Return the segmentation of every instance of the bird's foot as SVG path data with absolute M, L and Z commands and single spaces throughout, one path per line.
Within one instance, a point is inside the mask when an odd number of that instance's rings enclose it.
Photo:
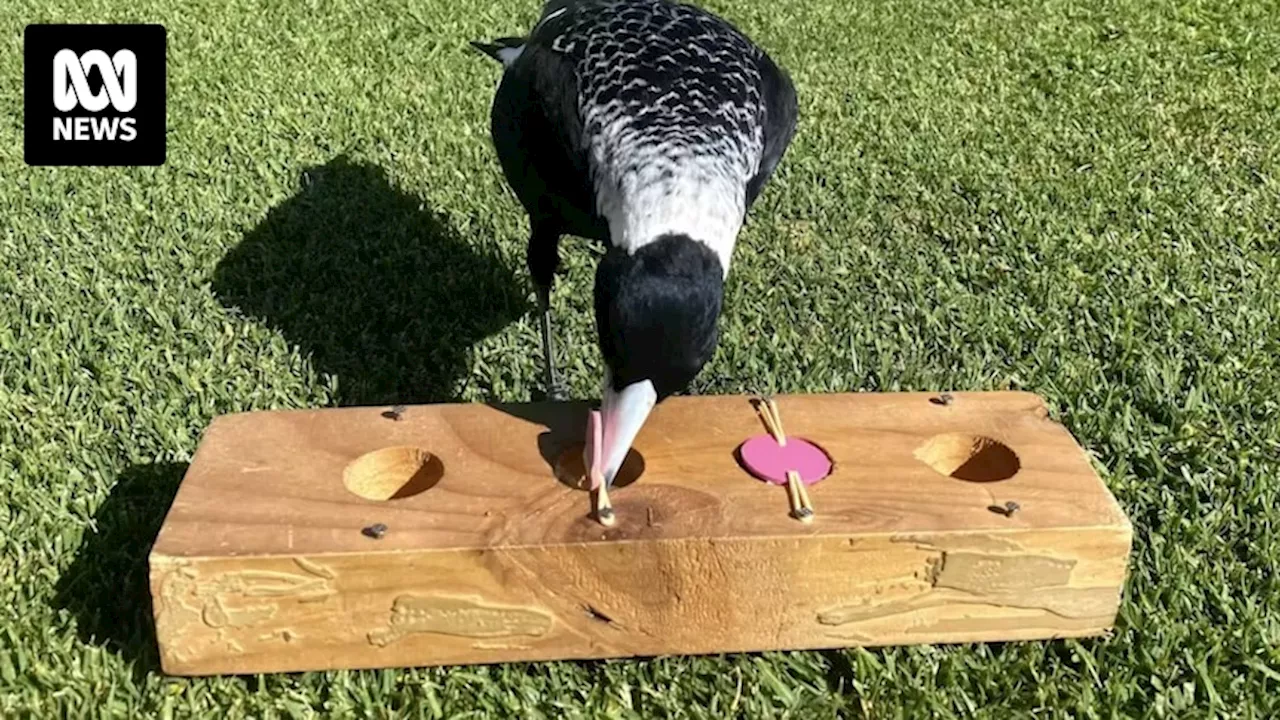
M 563 382 L 558 376 L 553 365 L 548 358 L 544 368 L 544 386 L 547 399 L 556 402 L 564 402 L 567 398 L 567 391 Z

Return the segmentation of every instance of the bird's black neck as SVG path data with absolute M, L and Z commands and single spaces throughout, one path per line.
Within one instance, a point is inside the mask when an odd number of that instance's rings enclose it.
M 602 354 L 610 369 L 614 390 L 645 379 L 652 382 L 660 400 L 685 388 L 712 357 L 718 340 L 717 320 L 722 306 L 724 275 L 719 258 L 709 247 L 682 234 L 663 235 L 630 253 L 616 248 L 608 250 L 597 271 L 595 294 L 597 324 Z

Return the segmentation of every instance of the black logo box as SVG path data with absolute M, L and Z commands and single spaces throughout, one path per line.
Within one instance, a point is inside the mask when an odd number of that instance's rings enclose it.
M 24 157 L 29 166 L 155 166 L 164 164 L 166 157 L 167 109 L 167 34 L 164 26 L 157 24 L 31 24 L 26 26 L 24 40 Z M 54 56 L 63 49 L 69 49 L 80 55 L 91 50 L 101 50 L 109 57 L 124 48 L 136 54 L 138 97 L 135 107 L 127 113 L 119 113 L 110 105 L 95 113 L 78 106 L 64 114 L 54 104 Z M 126 117 L 133 118 L 136 137 L 127 141 L 120 137 L 82 140 L 54 139 L 55 118 L 95 117 L 100 122 Z M 104 82 L 97 71 L 90 69 L 88 78 L 91 90 L 100 90 Z

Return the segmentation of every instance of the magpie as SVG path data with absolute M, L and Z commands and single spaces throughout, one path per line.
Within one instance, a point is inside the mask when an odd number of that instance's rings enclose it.
M 566 234 L 601 242 L 606 248 L 595 273 L 594 308 L 598 344 L 605 366 L 601 400 L 603 489 L 611 485 L 636 436 L 655 405 L 686 388 L 713 356 L 732 253 L 748 212 L 780 162 L 797 129 L 797 95 L 790 75 L 731 23 L 705 10 L 672 0 L 548 0 L 529 34 L 470 44 L 504 66 L 491 109 L 490 134 L 506 180 L 529 215 L 530 227 L 526 258 L 538 299 L 548 395 L 563 400 L 553 356 L 550 292 L 560 264 L 559 241 Z

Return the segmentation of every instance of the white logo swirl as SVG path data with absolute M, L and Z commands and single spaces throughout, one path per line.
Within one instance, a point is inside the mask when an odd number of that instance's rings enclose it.
M 54 56 L 54 103 L 59 111 L 68 112 L 74 109 L 78 103 L 85 111 L 96 112 L 105 108 L 109 102 L 117 112 L 127 112 L 133 109 L 137 101 L 137 67 L 135 53 L 124 48 L 111 57 L 101 50 L 91 50 L 80 56 L 70 49 L 63 49 Z M 91 93 L 87 78 L 89 70 L 96 66 L 103 77 L 103 86 L 98 93 Z

